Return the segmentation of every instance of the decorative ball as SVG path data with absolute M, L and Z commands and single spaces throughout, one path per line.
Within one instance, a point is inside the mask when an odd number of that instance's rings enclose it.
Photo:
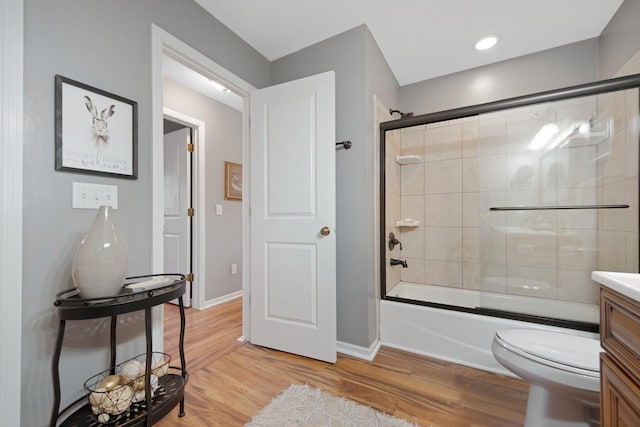
M 103 403 L 103 407 L 104 411 L 112 415 L 117 415 L 122 413 L 129 409 L 134 393 L 133 388 L 125 384 L 124 386 L 120 386 L 115 389 L 108 392 L 107 397 Z
M 141 390 L 144 390 L 145 386 L 145 380 L 144 376 L 140 376 L 142 377 L 138 377 L 136 380 L 135 379 L 131 385 L 135 393 Z
M 153 366 L 152 371 L 157 377 L 161 378 L 165 376 L 168 372 L 169 366 L 169 362 L 163 359 L 159 361 Z
M 147 399 L 146 398 L 145 390 L 143 389 L 135 393 L 133 400 L 133 402 L 139 403 L 137 402 L 143 402 Z M 153 390 L 152 391 L 151 396 L 153 399 L 154 394 Z
M 106 377 L 99 383 L 99 388 L 103 388 L 107 391 L 110 391 L 114 389 L 121 384 L 121 380 L 120 376 L 114 375 L 110 375 Z
M 98 422 L 103 424 L 108 422 L 110 418 L 109 414 L 107 413 L 102 413 L 98 415 Z
M 89 395 L 89 401 L 91 406 L 94 407 L 99 407 L 105 398 L 106 396 L 106 391 L 108 391 L 104 388 L 102 387 L 97 389 Z
M 150 377 L 150 383 L 152 391 L 154 391 L 158 388 L 159 384 L 159 379 L 157 375 L 151 374 Z
M 143 365 L 140 361 L 134 359 L 129 361 L 122 365 L 120 374 L 131 378 L 136 378 L 144 374 Z

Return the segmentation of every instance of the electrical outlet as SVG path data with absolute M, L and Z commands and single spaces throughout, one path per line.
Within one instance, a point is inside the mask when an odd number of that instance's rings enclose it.
M 78 209 L 96 209 L 102 206 L 110 206 L 115 209 L 117 209 L 118 205 L 117 201 L 118 197 L 117 193 L 118 187 L 114 185 L 107 185 L 73 182 L 72 189 L 72 207 Z
M 237 264 L 231 264 L 231 274 L 237 274 Z

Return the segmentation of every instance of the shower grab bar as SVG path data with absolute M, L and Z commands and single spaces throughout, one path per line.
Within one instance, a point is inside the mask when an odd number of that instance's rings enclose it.
M 549 206 L 530 206 L 508 207 L 490 207 L 489 210 L 492 211 L 509 211 L 532 210 L 561 210 L 584 209 L 622 209 L 631 207 L 627 204 L 611 204 L 609 205 L 579 205 L 573 206 L 569 205 Z

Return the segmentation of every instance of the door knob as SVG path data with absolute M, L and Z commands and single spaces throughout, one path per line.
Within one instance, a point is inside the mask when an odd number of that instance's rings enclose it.
M 325 226 L 321 228 L 320 233 L 323 236 L 328 236 L 330 233 L 330 228 L 326 226 Z

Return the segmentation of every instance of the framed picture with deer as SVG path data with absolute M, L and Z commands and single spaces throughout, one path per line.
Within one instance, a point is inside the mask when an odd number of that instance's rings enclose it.
M 55 170 L 91 174 L 113 176 L 130 179 L 137 179 L 137 102 L 107 92 L 56 74 L 55 79 Z

